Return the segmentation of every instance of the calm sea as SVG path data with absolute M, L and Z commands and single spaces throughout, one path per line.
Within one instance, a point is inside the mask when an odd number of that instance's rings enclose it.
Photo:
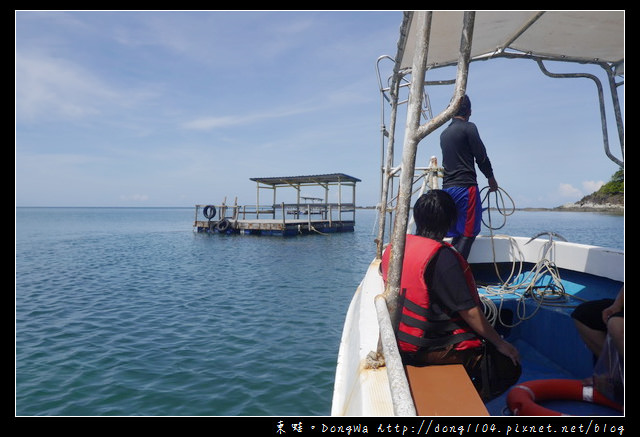
M 355 233 L 290 237 L 228 236 L 192 233 L 194 211 L 190 208 L 16 208 L 15 355 L 15 413 L 19 416 L 160 416 L 322 416 L 330 413 L 335 365 L 344 317 L 352 296 L 374 254 L 375 212 L 359 209 Z M 624 249 L 624 216 L 590 213 L 516 211 L 499 232 L 528 236 L 544 231 L 554 231 L 573 241 Z

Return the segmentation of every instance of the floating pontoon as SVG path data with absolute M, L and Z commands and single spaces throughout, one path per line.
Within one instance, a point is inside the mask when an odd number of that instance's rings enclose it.
M 196 205 L 195 212 L 194 231 L 229 234 L 273 235 L 284 236 L 315 233 L 353 232 L 355 224 L 355 212 L 356 184 L 360 179 L 341 173 L 315 175 L 275 177 L 251 178 L 257 184 L 256 205 L 238 205 L 236 200 L 233 205 L 227 205 L 226 201 L 218 205 Z M 278 202 L 278 189 L 295 189 L 295 202 Z M 261 203 L 260 192 L 265 189 L 272 190 L 271 201 L 267 204 Z M 324 197 L 302 196 L 302 190 L 320 190 L 324 192 Z M 329 202 L 329 192 L 331 187 L 338 187 L 337 202 Z M 352 189 L 349 201 L 343 201 L 343 188 Z

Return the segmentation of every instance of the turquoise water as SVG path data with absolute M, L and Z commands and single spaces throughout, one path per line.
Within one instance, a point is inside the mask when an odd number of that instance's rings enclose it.
M 493 227 L 503 227 L 495 230 L 493 234 L 507 234 L 519 236 L 531 237 L 541 232 L 552 231 L 572 242 L 587 244 L 619 249 L 624 249 L 624 216 L 614 214 L 566 211 L 527 211 L 519 210 L 504 218 L 493 212 L 490 216 Z M 489 224 L 489 218 L 486 211 L 483 216 L 485 224 Z M 483 225 L 482 234 L 488 235 L 489 231 Z
M 93 416 L 103 415 L 138 416 L 313 416 L 330 414 L 335 366 L 344 317 L 352 296 L 374 254 L 374 211 L 358 210 L 354 233 L 281 237 L 193 234 L 194 211 L 190 208 L 16 208 L 16 278 L 15 293 L 16 415 Z M 528 236 L 551 229 L 573 241 L 624 248 L 624 217 L 604 214 L 517 211 L 501 231 Z

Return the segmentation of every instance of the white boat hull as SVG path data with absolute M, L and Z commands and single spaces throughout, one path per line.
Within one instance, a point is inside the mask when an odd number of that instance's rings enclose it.
M 386 367 L 373 368 L 368 365 L 368 353 L 377 351 L 379 327 L 374 302 L 375 297 L 383 292 L 384 284 L 378 271 L 380 260 L 373 260 L 370 265 L 352 300 L 346 316 L 338 357 L 331 414 L 337 416 L 386 416 L 393 415 L 393 411 Z

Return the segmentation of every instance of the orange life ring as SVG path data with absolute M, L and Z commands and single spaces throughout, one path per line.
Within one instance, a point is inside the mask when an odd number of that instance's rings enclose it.
M 582 381 L 571 379 L 547 379 L 529 381 L 519 384 L 511 388 L 507 396 L 507 405 L 514 415 L 525 416 L 555 416 L 566 415 L 544 407 L 536 403 L 538 401 L 555 399 L 585 401 L 603 405 L 622 412 L 622 406 L 614 402 L 603 395 L 592 386 L 584 385 Z

